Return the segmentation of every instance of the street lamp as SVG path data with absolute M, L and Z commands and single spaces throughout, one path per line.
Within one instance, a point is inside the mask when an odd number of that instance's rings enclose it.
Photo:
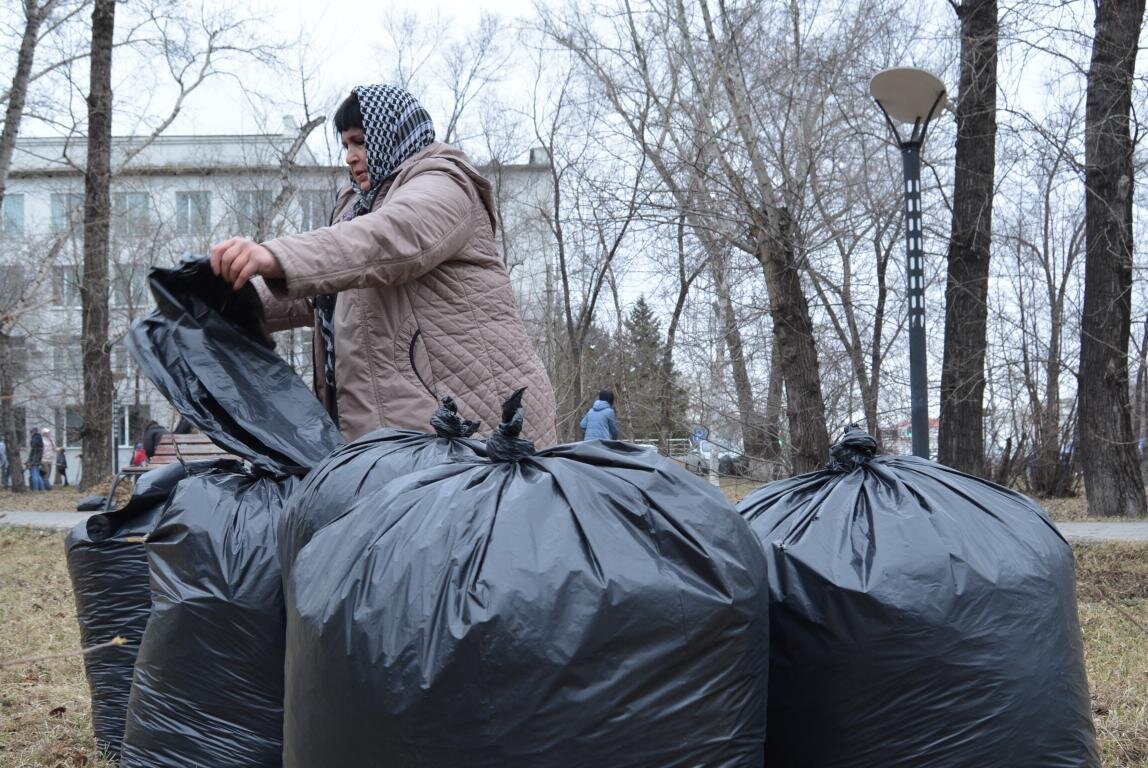
M 920 158 L 930 120 L 945 105 L 946 89 L 940 79 L 925 70 L 903 67 L 883 70 L 875 75 L 870 82 L 870 93 L 881 110 L 894 139 L 901 150 L 905 188 L 905 214 L 907 262 L 912 448 L 913 455 L 929 458 L 929 438 L 923 259 L 921 213 Z M 908 137 L 903 137 L 896 124 L 911 124 L 912 130 Z

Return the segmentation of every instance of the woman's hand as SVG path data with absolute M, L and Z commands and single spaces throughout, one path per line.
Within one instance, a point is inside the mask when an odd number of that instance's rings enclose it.
M 248 238 L 238 237 L 220 242 L 212 247 L 210 261 L 213 272 L 232 284 L 233 290 L 238 290 L 255 275 L 273 279 L 285 277 L 283 271 L 278 261 L 268 249 Z

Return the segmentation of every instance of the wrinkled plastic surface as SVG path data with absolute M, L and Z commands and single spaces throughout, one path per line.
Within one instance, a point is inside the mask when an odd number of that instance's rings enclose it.
M 148 280 L 159 309 L 133 325 L 126 342 L 141 371 L 188 421 L 226 450 L 249 461 L 263 472 L 303 475 L 342 440 L 328 414 L 299 376 L 273 350 L 260 323 L 261 307 L 253 286 L 235 293 L 225 281 L 213 275 L 207 260 L 196 260 L 174 269 L 152 268 Z
M 768 632 L 765 563 L 757 541 L 720 492 L 669 462 L 622 443 L 582 443 L 550 449 L 506 463 L 456 462 L 408 475 L 357 499 L 349 514 L 318 531 L 295 563 L 295 597 L 289 600 L 284 762 L 292 768 L 386 764 L 389 768 L 583 768 L 757 767 L 762 765 Z
M 968 766 L 1057 767 L 1098 765 L 1076 608 L 1072 551 L 1040 508 L 1028 498 L 938 464 L 909 456 L 871 456 L 874 444 L 853 433 L 834 450 L 833 468 L 766 485 L 738 505 L 764 546 L 768 567 L 771 613 L 767 765 L 837 768 L 964 768 Z
M 368 494 L 409 473 L 439 465 L 445 462 L 472 459 L 486 454 L 482 441 L 463 437 L 446 437 L 414 431 L 384 428 L 370 433 L 338 449 L 316 467 L 292 497 L 284 515 L 279 543 L 285 586 L 290 589 L 291 568 L 299 552 L 319 530 L 348 513 L 357 498 Z
M 136 661 L 121 765 L 141 768 L 161 766 L 276 766 L 281 764 L 284 639 L 283 606 L 275 533 L 287 497 L 299 482 L 291 476 L 281 480 L 245 474 L 234 464 L 191 476 L 179 484 L 148 540 L 152 590 L 152 609 Z
M 297 375 L 270 350 L 253 289 L 235 293 L 200 260 L 173 270 L 153 269 L 148 278 L 160 309 L 133 327 L 129 345 L 141 369 L 189 422 L 210 436 L 214 442 L 250 463 L 221 462 L 180 482 L 147 542 L 153 604 L 135 665 L 121 764 L 133 768 L 164 766 L 276 766 L 281 764 L 284 616 L 276 534 L 286 499 L 305 472 L 343 442 L 330 418 Z
M 150 533 L 166 500 L 178 481 L 185 476 L 182 465 L 176 464 L 149 471 L 138 478 L 132 497 L 121 509 L 91 518 L 76 525 L 65 540 L 65 552 L 75 600 L 82 647 L 90 647 L 109 642 L 118 636 L 126 641 L 123 646 L 105 648 L 85 654 L 83 658 L 91 696 L 93 730 L 99 750 L 112 758 L 118 757 L 123 737 L 134 662 L 151 608 L 148 567 L 143 537 Z

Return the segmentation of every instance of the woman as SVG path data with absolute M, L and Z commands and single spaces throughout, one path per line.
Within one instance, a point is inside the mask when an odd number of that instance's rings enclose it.
M 517 314 L 509 279 L 493 238 L 496 222 L 491 186 L 458 148 L 436 142 L 431 117 L 406 90 L 386 85 L 357 86 L 335 113 L 335 121 L 353 183 L 338 196 L 331 226 L 258 244 L 246 238 L 231 238 L 212 247 L 211 268 L 238 289 L 256 276 L 272 331 L 315 322 L 316 391 L 349 440 L 383 425 L 424 430 L 442 395 L 453 395 L 460 406 L 460 416 L 482 420 L 488 429 L 498 423 L 500 403 L 511 390 L 525 385 L 526 435 L 541 447 L 555 442 L 555 408 L 552 387 Z

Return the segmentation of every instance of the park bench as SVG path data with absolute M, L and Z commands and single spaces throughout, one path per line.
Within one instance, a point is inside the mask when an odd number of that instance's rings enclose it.
M 138 477 L 157 467 L 178 462 L 184 463 L 188 462 L 227 459 L 242 460 L 238 457 L 229 453 L 212 442 L 208 436 L 196 433 L 190 434 L 182 434 L 166 433 L 160 437 L 154 454 L 144 466 L 125 466 L 118 472 L 108 493 L 105 503 L 105 511 L 109 510 L 114 502 L 116 488 L 122 481 L 134 482 Z

